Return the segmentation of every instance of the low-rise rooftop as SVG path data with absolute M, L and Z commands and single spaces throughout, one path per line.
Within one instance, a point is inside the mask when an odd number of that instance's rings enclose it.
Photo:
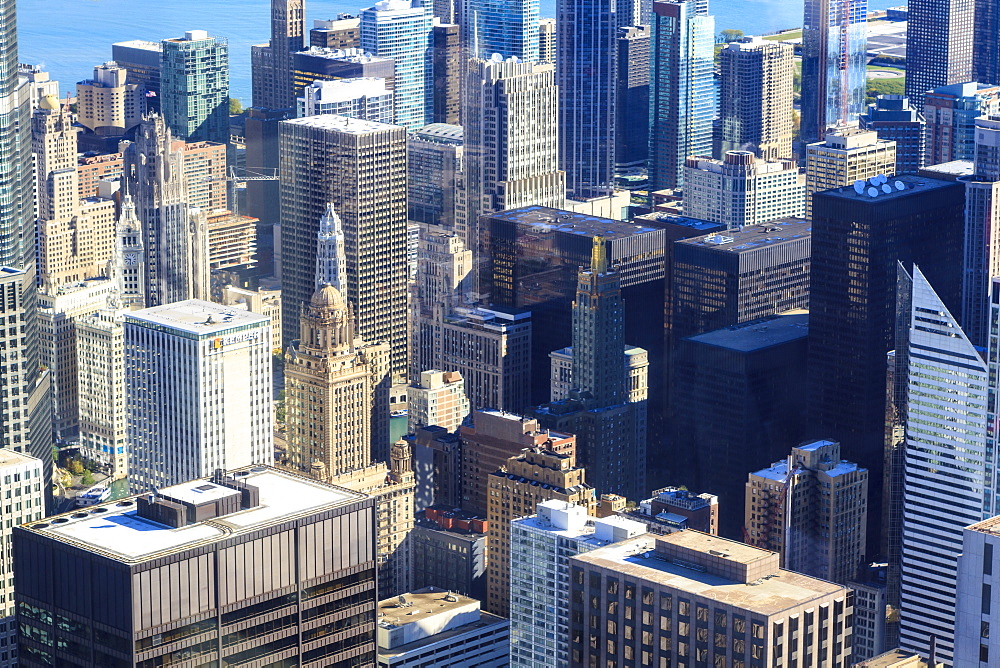
M 286 124 L 297 125 L 319 129 L 334 130 L 344 133 L 357 134 L 366 134 L 381 131 L 401 129 L 399 126 L 335 114 L 322 114 L 300 118 L 292 119 L 281 122 Z
M 689 337 L 689 341 L 731 350 L 738 352 L 751 352 L 802 339 L 808 336 L 808 313 L 796 313 L 794 314 L 781 314 L 736 325 Z
M 225 332 L 244 325 L 271 323 L 269 317 L 251 312 L 245 309 L 194 299 L 171 303 L 127 313 L 126 320 L 140 324 L 148 324 L 165 328 L 202 336 Z
M 695 247 L 713 252 L 726 253 L 740 253 L 754 251 L 770 246 L 775 246 L 803 239 L 811 238 L 811 222 L 798 218 L 784 218 L 763 224 L 746 226 L 741 229 L 724 231 L 675 241 L 675 247 Z

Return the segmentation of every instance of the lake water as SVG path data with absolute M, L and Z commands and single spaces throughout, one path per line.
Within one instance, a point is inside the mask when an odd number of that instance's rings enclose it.
M 73 90 L 74 82 L 91 77 L 93 66 L 111 59 L 111 43 L 132 39 L 158 40 L 182 35 L 186 30 L 201 29 L 229 38 L 231 69 L 231 94 L 250 104 L 249 50 L 252 44 L 266 42 L 269 35 L 269 0 L 168 0 L 160 3 L 147 0 L 19 0 L 18 5 L 20 61 L 42 65 L 61 85 L 63 93 Z M 743 30 L 747 34 L 757 34 L 801 25 L 802 0 L 710 0 L 711 12 L 715 15 L 717 30 L 732 28 Z M 313 19 L 334 19 L 339 12 L 357 13 L 364 6 L 347 1 L 307 0 L 308 26 Z M 901 0 L 869 0 L 869 9 L 882 9 L 899 4 Z M 555 0 L 541 0 L 541 16 L 555 16 Z

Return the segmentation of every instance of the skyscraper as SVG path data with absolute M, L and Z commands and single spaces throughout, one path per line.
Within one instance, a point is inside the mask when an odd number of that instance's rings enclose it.
M 0 448 L 0 483 L 17 497 L 17 502 L 0 506 L 0 573 L 0 644 L 0 668 L 14 668 L 18 667 L 16 609 L 14 605 L 12 527 L 41 518 L 46 514 L 44 488 L 46 483 L 43 477 L 43 465 L 41 461 L 24 453 L 16 452 L 8 448 Z
M 821 140 L 828 127 L 857 120 L 864 107 L 867 70 L 866 50 L 867 40 L 867 0 L 806 0 L 804 7 L 804 23 L 802 41 L 802 93 L 801 140 L 807 143 Z
M 990 296 L 991 278 L 1000 274 L 1000 115 L 976 119 L 975 171 L 973 176 L 963 178 L 966 190 L 964 253 L 961 320 L 963 330 L 973 343 L 981 346 L 986 344 L 989 328 Z
M 693 0 L 656 0 L 653 5 L 650 51 L 651 77 L 650 83 L 649 154 L 649 173 L 650 189 L 680 188 L 683 184 L 683 166 L 688 155 L 712 155 L 712 124 L 715 113 L 714 100 L 714 17 L 707 15 L 707 4 Z
M 381 0 L 373 6 L 361 11 L 361 48 L 377 56 L 391 58 L 395 61 L 395 81 L 393 86 L 396 109 L 396 124 L 412 129 L 421 128 L 432 120 L 433 112 L 432 9 L 430 3 L 423 0 Z
M 1000 641 L 986 632 L 994 619 L 993 612 L 1000 603 L 1000 586 L 997 582 L 997 554 L 1000 550 L 1000 528 L 997 516 L 965 527 L 961 555 L 958 561 L 957 597 L 962 603 L 957 612 L 955 635 L 955 666 L 989 665 L 990 661 L 1000 655 Z
M 224 144 L 229 143 L 229 56 L 228 41 L 221 37 L 210 37 L 205 30 L 192 30 L 185 33 L 184 37 L 164 40 L 161 61 L 161 109 L 166 122 L 176 137 L 191 141 L 212 141 Z
M 389 343 L 391 354 L 391 372 L 396 379 L 405 378 L 407 357 L 406 234 L 406 132 L 402 127 L 332 115 L 324 115 L 284 121 L 280 125 L 282 245 L 282 296 L 284 337 L 287 342 L 298 337 L 300 308 L 315 292 L 316 243 L 320 220 L 331 202 L 342 221 L 347 253 L 347 300 L 352 306 L 357 319 L 356 332 L 361 339 L 373 343 Z
M 433 47 L 433 108 L 432 119 L 433 123 L 451 124 L 458 125 L 460 121 L 461 101 L 461 83 L 464 70 L 463 46 L 461 40 L 461 26 L 454 24 L 435 24 L 432 29 Z
M 464 219 L 464 207 L 460 206 L 459 193 L 464 171 L 464 132 L 462 126 L 434 123 L 408 134 L 408 221 L 432 226 L 435 233 L 456 234 L 459 216 Z M 462 233 L 455 239 L 464 245 L 468 235 Z
M 565 174 L 558 168 L 557 95 L 553 65 L 545 63 L 469 59 L 463 113 L 466 208 L 465 228 L 467 232 L 466 245 L 476 253 L 477 260 L 482 260 L 480 215 L 531 205 L 562 207 L 565 197 Z
M 489 59 L 495 53 L 505 58 L 515 57 L 524 62 L 536 62 L 539 58 L 539 42 L 538 38 L 539 10 L 539 0 L 510 0 L 503 2 L 492 0 L 467 0 L 463 9 L 462 38 L 468 58 Z
M 819 192 L 851 185 L 858 180 L 870 179 L 879 175 L 891 176 L 896 173 L 896 145 L 894 141 L 882 139 L 874 129 L 862 130 L 855 127 L 840 127 L 826 132 L 822 141 L 806 146 L 806 215 L 811 218 L 813 195 Z
M 125 356 L 131 476 L 131 489 L 141 491 L 179 483 L 206 475 L 217 469 L 273 463 L 271 380 L 271 337 L 269 317 L 196 299 L 129 312 L 125 317 Z
M 616 38 L 617 61 L 616 93 L 619 112 L 616 119 L 615 158 L 615 169 L 619 171 L 644 167 L 648 156 L 649 140 L 649 117 L 650 65 L 649 57 L 650 43 L 649 25 L 621 27 Z
M 295 100 L 293 89 L 293 54 L 302 50 L 305 44 L 305 0 L 271 0 L 270 9 L 271 36 L 268 44 L 252 47 L 251 57 L 252 65 L 252 101 L 254 107 L 276 110 L 293 108 Z
M 965 82 L 936 88 L 925 93 L 923 109 L 927 124 L 925 165 L 932 165 L 959 160 L 974 160 L 975 141 L 974 136 L 976 118 L 1000 113 L 1000 85 L 971 82 Z
M 973 72 L 971 80 L 994 83 L 1000 83 L 1000 7 L 992 0 L 975 0 L 975 17 L 974 38 L 972 50 L 973 58 Z
M 30 116 L 31 110 L 30 87 L 27 80 L 19 77 L 18 64 L 15 3 L 10 1 L 0 9 L 0 136 L 6 138 L 0 150 L 0 190 L 4 195 L 0 202 L 0 292 L 3 296 L 0 313 L 8 325 L 0 336 L 11 360 L 0 369 L 0 391 L 19 398 L 16 406 L 12 400 L 0 403 L 0 423 L 4 426 L 1 447 L 31 454 L 43 462 L 42 488 L 48 502 L 51 494 L 52 446 L 48 372 L 41 367 L 39 357 L 40 336 L 36 308 L 36 277 L 33 187 Z
M 317 80 L 304 88 L 302 97 L 297 98 L 297 117 L 303 117 L 324 114 L 335 114 L 390 124 L 394 117 L 393 105 L 394 91 L 387 89 L 385 80 L 378 78 L 353 78 L 329 81 Z
M 912 0 L 908 4 L 906 42 L 906 94 L 918 108 L 922 107 L 925 94 L 930 90 L 946 85 L 965 83 L 973 80 L 973 47 L 978 17 L 974 17 L 976 8 L 987 3 L 970 0 Z
M 750 150 L 765 161 L 792 157 L 794 53 L 791 44 L 752 37 L 729 43 L 720 53 L 720 84 L 721 154 L 734 150 Z
M 868 105 L 866 113 L 859 117 L 860 128 L 864 130 L 875 130 L 880 140 L 896 142 L 896 164 L 894 172 L 899 174 L 916 173 L 924 164 L 926 137 L 926 123 L 921 112 L 910 104 L 908 98 L 902 95 L 878 95 L 874 103 Z
M 138 124 L 145 109 L 143 91 L 138 83 L 127 83 L 127 70 L 113 62 L 108 62 L 94 68 L 94 78 L 76 83 L 79 110 L 78 121 L 92 132 L 100 131 L 109 135 L 119 135 Z

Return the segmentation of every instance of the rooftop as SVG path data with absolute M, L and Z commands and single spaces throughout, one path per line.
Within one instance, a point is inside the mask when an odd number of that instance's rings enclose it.
M 226 306 L 201 300 L 193 299 L 154 307 L 132 312 L 127 315 L 127 320 L 156 325 L 175 330 L 201 335 L 227 332 L 236 327 L 251 324 L 270 324 L 269 317 L 232 306 Z
M 690 337 L 690 341 L 740 352 L 751 352 L 805 338 L 808 334 L 809 313 L 790 313 L 776 315 L 720 329 Z
M 699 570 L 699 564 L 666 561 L 655 550 L 655 543 L 665 541 L 708 554 L 712 549 L 714 558 L 752 566 L 760 559 L 774 559 L 774 553 L 692 530 L 686 530 L 663 536 L 645 535 L 604 547 L 573 557 L 573 560 L 613 570 L 626 576 L 647 580 L 723 604 L 741 608 L 763 615 L 773 615 L 824 596 L 847 592 L 839 585 L 782 569 L 778 569 L 757 580 L 746 583 Z
M 635 220 L 640 220 L 644 222 L 651 221 L 655 221 L 660 224 L 690 228 L 696 230 L 712 231 L 719 228 L 721 224 L 704 220 L 662 211 L 654 211 L 636 217 Z
M 364 134 L 381 131 L 400 129 L 398 126 L 334 114 L 323 114 L 319 115 L 281 121 L 286 124 L 299 125 L 320 129 L 335 130 L 343 133 Z
M 952 186 L 953 182 L 922 176 L 905 174 L 891 177 L 880 175 L 864 181 L 858 180 L 854 185 L 837 188 L 816 193 L 813 197 L 833 197 L 851 200 L 876 203 L 901 199 L 916 191 L 925 192 Z
M 382 78 L 370 77 L 356 77 L 329 81 L 323 80 L 316 80 L 307 87 L 305 95 L 311 92 L 316 94 L 320 103 L 341 102 L 355 99 L 362 96 L 376 96 L 387 95 L 393 92 L 386 88 L 386 80 Z
M 729 230 L 676 241 L 678 245 L 699 247 L 713 252 L 726 253 L 740 253 L 777 245 L 801 239 L 811 238 L 811 222 L 798 218 L 784 218 L 763 224 L 746 226 L 738 230 Z
M 139 563 L 266 528 L 281 523 L 368 498 L 363 494 L 321 483 L 272 468 L 260 466 L 233 471 L 235 478 L 259 489 L 258 505 L 215 518 L 208 522 L 198 522 L 175 528 L 138 516 L 136 496 L 58 515 L 23 527 L 55 540 L 127 564 Z M 160 491 L 170 498 L 196 500 L 201 503 L 232 494 L 232 489 L 213 484 L 206 478 L 166 488 Z
M 29 465 L 33 465 L 42 466 L 42 461 L 25 453 L 16 452 L 7 448 L 0 448 L 0 469 L 10 466 Z
M 429 141 L 460 144 L 463 142 L 464 130 L 462 126 L 442 123 L 432 123 L 421 128 L 411 133 L 411 138 Z
M 967 530 L 990 534 L 1000 536 L 1000 516 L 997 516 L 966 527 Z
M 376 56 L 359 48 L 355 47 L 344 49 L 336 49 L 324 47 L 311 46 L 307 49 L 296 53 L 298 55 L 358 63 L 381 62 L 392 62 L 391 58 Z
M 557 232 L 591 237 L 599 235 L 606 239 L 618 239 L 640 234 L 654 232 L 657 228 L 601 217 L 589 214 L 539 206 L 528 206 L 490 214 L 489 218 L 512 221 L 522 225 L 531 225 L 533 233 L 546 233 Z
M 428 617 L 439 614 L 461 609 L 474 604 L 478 607 L 479 601 L 470 597 L 445 591 L 432 587 L 419 590 L 378 602 L 377 612 L 380 625 L 402 626 L 422 621 Z
M 975 162 L 968 160 L 957 160 L 948 162 L 925 166 L 920 169 L 919 175 L 934 178 L 949 180 L 954 180 L 959 177 L 973 176 L 975 172 Z

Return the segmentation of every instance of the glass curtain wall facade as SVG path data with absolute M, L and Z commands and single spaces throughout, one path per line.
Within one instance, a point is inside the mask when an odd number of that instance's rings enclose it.
M 488 59 L 494 54 L 500 54 L 503 58 L 516 57 L 523 61 L 534 62 L 539 60 L 538 26 L 539 22 L 539 0 L 470 0 L 465 7 L 465 20 L 462 25 L 464 42 L 470 58 Z
M 867 22 L 867 0 L 805 0 L 802 51 L 802 65 L 801 140 L 806 143 L 821 140 L 827 127 L 854 121 L 864 112 L 866 78 Z
M 175 137 L 190 141 L 212 141 L 226 144 L 229 140 L 229 85 L 228 40 L 220 37 L 210 37 L 203 31 L 190 31 L 182 38 L 164 40 L 161 64 L 161 106 L 163 115 Z
M 980 17 L 974 17 L 976 5 L 973 0 L 911 0 L 908 5 L 908 15 L 906 41 L 906 73 L 905 92 L 918 109 L 922 108 L 925 94 L 929 91 L 944 85 L 963 83 L 973 80 L 973 60 L 974 24 Z

